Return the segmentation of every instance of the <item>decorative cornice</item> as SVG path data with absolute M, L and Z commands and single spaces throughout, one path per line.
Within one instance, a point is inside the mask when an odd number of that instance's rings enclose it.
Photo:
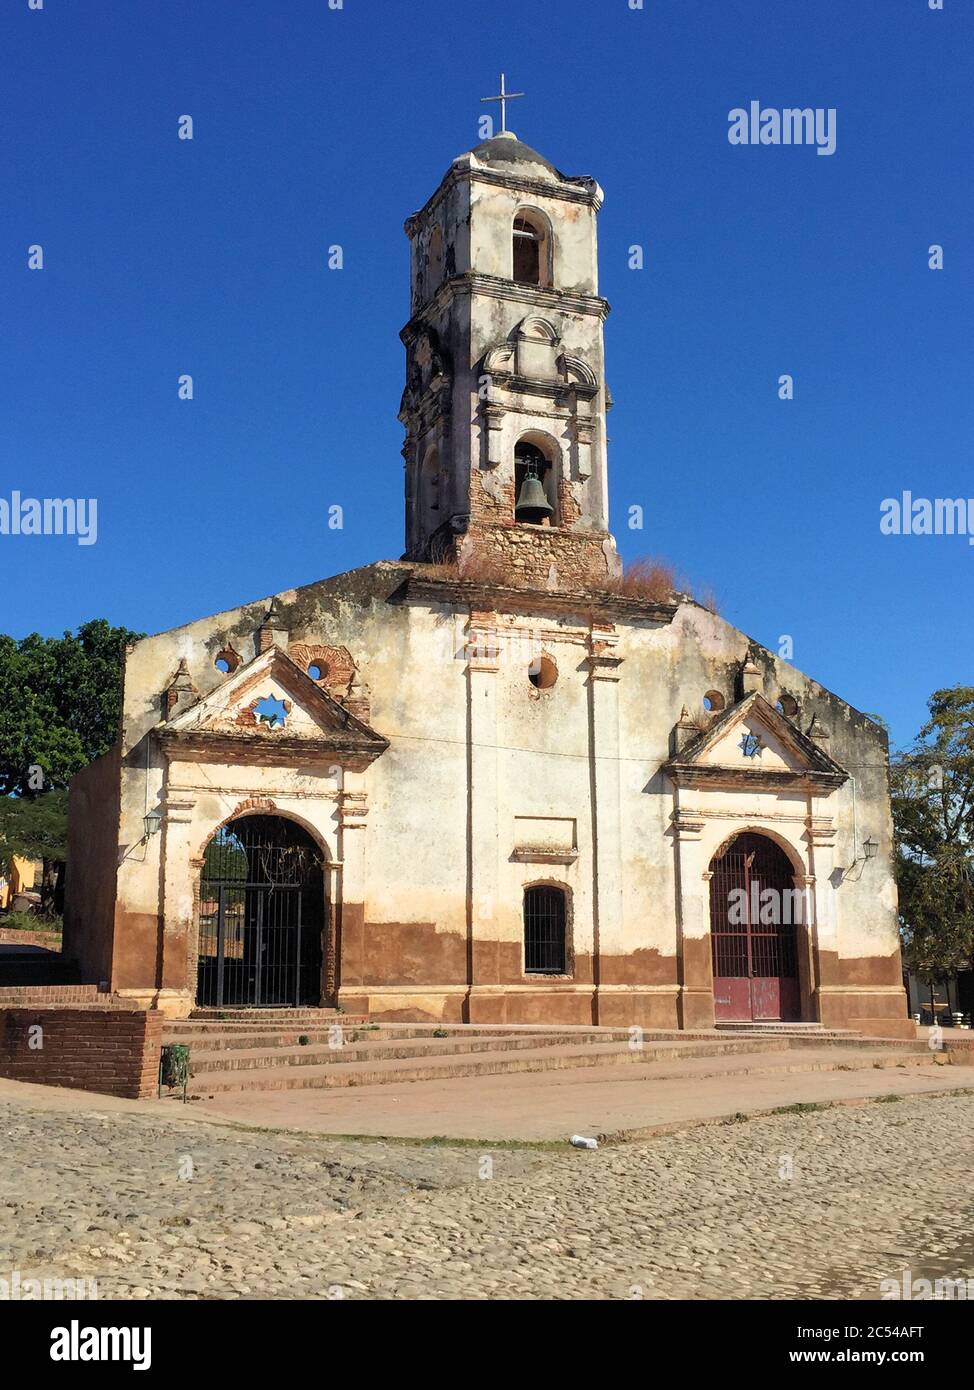
M 624 659 L 607 652 L 591 652 L 585 659 L 584 663 L 592 680 L 601 680 L 618 681 L 621 675 L 620 668 Z
M 342 796 L 339 808 L 340 825 L 343 830 L 354 829 L 364 829 L 369 810 L 367 795 L 362 792 L 355 792 L 345 791 Z
M 412 602 L 509 613 L 557 612 L 611 620 L 646 620 L 662 625 L 670 624 L 679 608 L 679 604 L 662 604 L 622 595 L 527 589 L 455 579 L 436 579 L 413 573 L 390 597 L 389 602 Z
M 484 168 L 474 166 L 459 172 L 472 181 L 531 194 L 538 197 L 588 205 L 597 211 L 602 207 L 603 199 L 600 187 L 594 179 L 583 178 L 569 182 L 561 181 L 555 184 L 545 180 L 500 173 Z
M 599 393 L 599 386 L 581 382 L 567 381 L 563 378 L 550 379 L 532 378 L 501 370 L 496 369 L 488 373 L 495 390 L 503 390 L 519 395 L 533 395 L 562 402 L 566 396 L 574 396 L 587 401 L 593 400 Z
M 698 811 L 684 807 L 679 807 L 671 813 L 670 819 L 678 839 L 692 841 L 701 839 L 704 824 L 704 819 Z
M 847 774 L 814 770 L 756 769 L 701 764 L 671 759 L 662 769 L 678 787 L 705 786 L 716 788 L 779 791 L 787 789 L 812 789 L 819 793 L 829 794 L 843 785 L 847 779 Z
M 611 311 L 608 301 L 601 296 L 532 286 L 479 272 L 468 272 L 450 278 L 442 283 L 433 297 L 414 314 L 400 332 L 400 337 L 406 348 L 410 347 L 421 332 L 431 327 L 453 299 L 478 294 L 523 305 L 531 312 L 539 308 L 548 308 L 570 313 L 594 316 L 604 322 Z
M 501 174 L 480 165 L 452 165 L 424 205 L 405 220 L 404 229 L 411 241 L 423 224 L 456 184 L 463 182 L 478 182 L 526 193 L 539 197 L 589 205 L 596 211 L 601 209 L 604 199 L 602 191 L 595 178 L 585 177 L 555 182 L 509 174 Z
M 323 761 L 331 760 L 357 771 L 367 767 L 389 746 L 388 740 L 376 735 L 365 737 L 359 734 L 335 731 L 315 737 L 297 737 L 286 733 L 260 734 L 248 731 L 202 729 L 179 730 L 163 726 L 156 729 L 156 736 L 167 759 L 230 763 L 238 765 L 283 766 L 321 766 Z
M 811 817 L 808 822 L 805 834 L 806 840 L 812 845 L 818 847 L 833 847 L 838 830 L 831 818 L 821 817 Z
M 191 823 L 196 804 L 196 797 L 188 796 L 181 789 L 177 792 L 175 788 L 171 788 L 165 797 L 163 804 L 164 819 L 167 824 Z
M 562 850 L 543 848 L 522 848 L 514 849 L 511 856 L 512 862 L 525 863 L 543 863 L 569 865 L 577 861 L 579 853 L 577 848 Z

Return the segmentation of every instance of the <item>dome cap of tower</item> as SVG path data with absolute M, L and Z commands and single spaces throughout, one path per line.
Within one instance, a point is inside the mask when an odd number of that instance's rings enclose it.
M 478 163 L 503 167 L 518 166 L 535 177 L 552 178 L 560 180 L 565 178 L 551 162 L 531 147 L 519 140 L 513 132 L 504 131 L 474 147 L 470 154 Z
M 483 166 L 495 169 L 498 173 L 586 187 L 595 187 L 595 181 L 588 176 L 576 177 L 565 175 L 541 154 L 523 142 L 512 131 L 502 131 L 453 160 L 454 165 Z

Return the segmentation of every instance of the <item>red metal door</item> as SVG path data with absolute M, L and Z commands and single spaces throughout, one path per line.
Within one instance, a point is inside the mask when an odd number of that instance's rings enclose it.
M 716 1021 L 796 1020 L 800 1018 L 800 995 L 797 975 L 796 926 L 802 897 L 795 892 L 792 870 L 786 855 L 772 840 L 760 835 L 748 833 L 737 836 L 711 864 L 711 931 Z

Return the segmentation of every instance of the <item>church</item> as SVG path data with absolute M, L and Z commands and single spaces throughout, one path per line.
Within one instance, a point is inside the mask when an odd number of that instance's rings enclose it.
M 92 983 L 174 1018 L 196 1011 L 320 1006 L 390 1020 L 705 1029 L 724 1024 L 799 1023 L 911 1038 L 900 965 L 885 732 L 873 721 L 654 573 L 624 574 L 609 527 L 604 332 L 609 306 L 598 290 L 597 222 L 604 192 L 592 177 L 569 176 L 505 129 L 454 160 L 436 190 L 406 224 L 412 276 L 404 394 L 405 554 L 228 610 L 141 640 L 126 651 L 119 742 L 72 782 L 64 948 Z

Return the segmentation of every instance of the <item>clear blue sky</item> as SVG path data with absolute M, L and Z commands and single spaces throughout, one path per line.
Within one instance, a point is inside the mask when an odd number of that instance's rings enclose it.
M 98 497 L 99 542 L 0 536 L 0 631 L 55 633 L 96 616 L 150 632 L 402 551 L 402 430 L 396 419 L 404 366 L 398 331 L 409 314 L 405 217 L 424 203 L 454 156 L 478 142 L 477 123 L 502 71 L 529 97 L 512 105 L 510 125 L 567 173 L 596 175 L 607 194 L 600 224 L 602 290 L 614 306 L 608 325 L 611 513 L 623 555 L 662 554 L 698 585 L 712 587 L 724 616 L 773 649 L 790 633 L 795 663 L 860 708 L 884 716 L 897 743 L 912 738 L 934 687 L 972 682 L 971 596 L 974 550 L 963 537 L 881 537 L 878 506 L 885 496 L 972 497 L 972 4 L 951 0 L 937 13 L 920 0 L 650 0 L 635 13 L 625 0 L 344 0 L 208 0 L 194 5 L 125 0 L 5 0 L 0 20 L 2 199 L 0 206 L 0 495 Z M 837 151 L 729 145 L 727 112 L 750 103 L 837 108 Z M 630 244 L 646 246 L 647 269 L 627 268 Z M 327 270 L 329 244 L 345 247 L 345 270 Z M 945 270 L 927 269 L 929 244 L 945 246 Z M 27 270 L 27 247 L 44 245 L 44 271 Z M 177 400 L 179 374 L 193 374 L 195 400 Z M 627 530 L 627 508 L 645 507 L 645 531 Z M 345 530 L 327 529 L 327 508 L 345 506 Z M 795 376 L 795 400 L 778 400 L 780 374 Z M 181 114 L 194 117 L 194 141 L 176 139 Z

